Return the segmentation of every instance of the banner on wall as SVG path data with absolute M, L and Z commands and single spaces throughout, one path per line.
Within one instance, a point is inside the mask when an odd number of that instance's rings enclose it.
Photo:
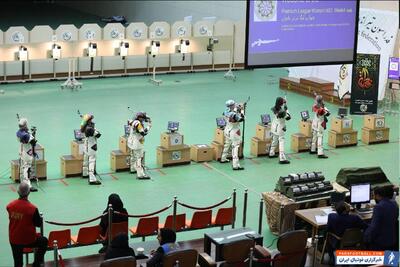
M 399 80 L 400 78 L 400 77 L 399 58 L 393 57 L 392 56 L 389 60 L 388 78 L 394 80 Z
M 351 85 L 351 78 L 349 74 L 349 73 L 351 69 L 351 65 L 345 64 L 344 64 L 340 66 L 340 67 L 337 84 L 338 93 L 339 99 L 343 99 L 343 97 L 349 93 Z
M 356 64 L 353 65 L 351 94 L 350 113 L 358 115 L 371 114 L 376 114 L 377 112 L 379 80 L 380 54 L 357 54 Z
M 357 53 L 374 54 L 380 54 L 380 65 L 381 67 L 379 79 L 379 92 L 378 99 L 381 100 L 384 98 L 385 86 L 385 82 L 388 77 L 389 58 L 393 53 L 395 47 L 396 37 L 399 30 L 399 13 L 397 12 L 374 9 L 360 8 L 358 28 L 358 34 Z M 341 65 L 331 65 L 329 66 L 293 67 L 289 68 L 289 76 L 298 78 L 314 76 L 329 81 L 335 82 L 335 86 L 338 90 L 339 97 L 341 98 L 347 93 L 351 91 L 351 83 L 344 81 L 340 87 Z M 348 72 L 352 73 L 352 65 L 347 65 Z

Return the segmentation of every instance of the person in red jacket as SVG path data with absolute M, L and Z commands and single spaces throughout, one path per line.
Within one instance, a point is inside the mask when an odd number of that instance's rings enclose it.
M 23 267 L 23 248 L 36 248 L 35 256 L 34 260 L 33 267 L 39 267 L 44 261 L 44 255 L 46 251 L 48 242 L 47 238 L 36 233 L 36 227 L 40 227 L 42 224 L 42 219 L 36 206 L 29 202 L 28 197 L 30 190 L 29 184 L 22 182 L 18 188 L 19 199 L 13 201 L 8 204 L 6 208 L 9 215 L 9 240 L 13 255 L 15 267 Z

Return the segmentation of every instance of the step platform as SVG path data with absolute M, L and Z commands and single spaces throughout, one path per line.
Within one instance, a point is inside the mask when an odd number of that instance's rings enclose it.
M 157 162 L 158 166 L 163 167 L 178 165 L 190 164 L 191 163 L 190 154 L 190 147 L 187 145 L 183 145 L 183 147 L 181 148 L 168 149 L 164 147 L 160 146 L 157 147 Z
M 389 128 L 372 129 L 365 127 L 363 127 L 362 130 L 362 136 L 361 141 L 364 143 L 369 145 L 372 144 L 386 143 L 389 142 Z
M 47 179 L 47 161 L 43 160 L 36 160 L 36 175 L 39 180 L 43 180 Z M 15 182 L 19 182 L 20 180 L 20 161 L 18 160 L 12 160 L 11 163 L 11 174 L 10 178 Z
M 71 155 L 64 155 L 60 157 L 60 161 L 61 175 L 64 177 L 75 177 L 82 176 L 83 158 L 77 158 Z
M 335 131 L 331 130 L 329 130 L 328 139 L 328 145 L 335 148 L 351 146 L 356 146 L 358 142 L 357 137 L 357 131 L 354 131 L 346 133 L 339 133 Z

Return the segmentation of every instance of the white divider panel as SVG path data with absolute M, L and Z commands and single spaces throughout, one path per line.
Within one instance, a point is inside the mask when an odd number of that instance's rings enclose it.
M 22 62 L 18 61 L 6 61 L 5 64 L 5 74 L 8 76 L 21 75 L 22 73 Z M 25 65 L 25 79 L 29 73 L 29 64 L 26 60 Z
M 232 21 L 226 20 L 220 20 L 222 21 L 217 21 L 214 25 L 214 36 L 232 36 L 234 32 L 234 24 Z
M 160 54 L 156 57 L 155 64 L 156 62 L 156 67 L 169 67 L 169 54 Z M 152 68 L 153 66 L 153 57 L 149 55 L 148 56 L 148 62 L 149 68 Z
M 214 64 L 229 64 L 230 62 L 230 51 L 228 50 L 223 50 L 221 51 L 214 51 Z
M 149 32 L 149 39 L 154 40 L 159 40 L 166 39 L 170 38 L 170 25 L 166 22 L 154 22 L 150 25 Z
M 245 23 L 244 21 L 240 21 L 235 23 L 235 32 L 234 41 L 235 45 L 234 46 L 234 62 L 237 63 L 244 63 L 245 49 L 245 34 L 246 36 L 245 27 Z
M 4 62 L 0 61 L 0 77 L 3 76 L 4 76 Z
M 0 30 L 0 45 L 2 45 L 4 41 L 4 32 Z
M 190 38 L 192 35 L 192 27 L 191 23 L 184 21 L 177 21 L 172 25 L 171 32 L 171 38 Z
M 183 57 L 182 54 L 170 54 L 171 65 L 172 67 L 185 66 L 190 66 L 191 64 L 191 53 L 187 53 L 186 55 L 185 53 L 185 60 L 182 60 Z
M 51 59 L 38 59 L 34 60 L 30 60 L 30 64 L 31 74 L 44 74 L 53 73 L 53 60 Z
M 57 41 L 69 42 L 73 42 L 78 40 L 78 30 L 74 25 L 70 24 L 64 24 L 66 25 L 61 25 L 56 29 L 55 33 L 57 37 Z
M 95 24 L 84 24 L 79 30 L 79 40 L 82 41 L 97 41 L 102 40 L 102 30 L 99 25 Z
M 55 72 L 58 73 L 67 73 L 69 69 L 69 59 L 67 58 L 63 58 L 56 61 L 55 62 Z M 77 65 L 77 62 L 76 63 Z
M 134 69 L 147 68 L 147 56 L 145 55 L 133 55 L 131 56 L 127 56 L 126 59 L 126 63 L 127 69 Z
M 91 59 L 88 57 L 80 57 L 79 60 L 79 71 L 83 72 L 86 71 L 90 71 L 90 65 Z M 93 71 L 100 71 L 101 69 L 101 57 L 96 57 L 94 58 L 93 67 Z
M 103 70 L 119 70 L 124 69 L 124 60 L 122 60 L 122 57 L 118 56 L 104 56 L 103 59 Z
M 212 53 L 210 52 L 196 52 L 198 53 L 193 53 L 193 64 L 194 66 L 199 65 L 211 65 L 212 63 Z
M 30 43 L 31 43 L 52 42 L 53 40 L 54 31 L 50 26 L 46 25 L 41 25 L 43 26 L 35 26 L 30 32 Z
M 128 27 L 126 29 L 126 39 L 139 40 L 146 40 L 148 37 L 148 28 L 146 24 L 142 23 L 130 23 Z
M 103 29 L 103 40 L 121 40 L 125 39 L 125 27 L 120 23 L 108 23 Z
M 213 22 L 211 21 L 199 21 L 195 23 L 193 27 L 193 36 L 196 37 L 209 37 L 213 36 L 213 30 L 214 32 L 213 26 Z
M 5 33 L 5 44 L 22 44 L 29 43 L 29 32 L 25 27 L 19 26 L 17 27 L 10 27 Z

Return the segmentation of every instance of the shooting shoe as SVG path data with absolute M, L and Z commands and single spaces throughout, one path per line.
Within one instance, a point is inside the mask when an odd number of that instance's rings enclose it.
M 228 159 L 222 160 L 221 158 L 220 163 L 228 163 L 231 161 Z
M 275 155 L 268 155 L 269 158 L 277 158 L 278 156 L 278 154 L 273 154 Z
M 143 176 L 137 177 L 137 179 L 142 180 L 151 179 L 151 177 L 147 175 L 145 175 Z
M 288 160 L 283 160 L 278 162 L 280 163 L 278 164 L 290 164 L 290 161 Z
M 244 170 L 244 167 L 238 166 L 240 167 L 237 167 L 231 168 L 235 171 Z
M 37 192 L 38 190 L 38 189 L 34 187 L 30 187 L 30 192 Z
M 327 159 L 329 157 L 324 154 L 321 155 L 318 155 L 318 158 L 325 159 Z
M 310 149 L 309 153 L 312 154 L 317 154 L 317 151 L 311 151 Z
M 97 180 L 95 181 L 89 181 L 89 185 L 101 185 L 101 182 Z

